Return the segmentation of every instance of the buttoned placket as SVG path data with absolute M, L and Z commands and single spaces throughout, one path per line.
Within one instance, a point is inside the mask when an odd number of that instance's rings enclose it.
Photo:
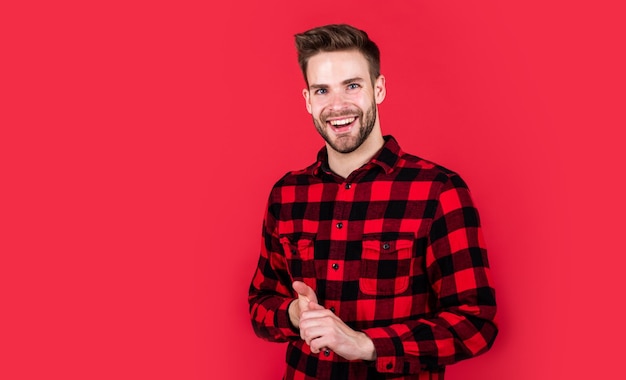
M 342 242 L 347 240 L 350 206 L 353 200 L 354 193 L 352 181 L 345 181 L 338 184 L 333 215 L 334 223 L 334 227 L 331 233 L 331 241 Z M 331 251 L 329 257 L 328 279 L 339 281 L 343 279 L 343 268 L 340 264 L 344 258 L 345 252 Z

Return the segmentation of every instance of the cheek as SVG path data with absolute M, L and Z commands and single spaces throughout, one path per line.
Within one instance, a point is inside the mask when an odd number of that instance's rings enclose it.
M 371 103 L 371 99 L 373 98 L 370 94 L 363 92 L 361 92 L 357 94 L 353 94 L 347 98 L 346 97 L 347 102 L 351 103 L 356 106 L 357 106 L 362 109 L 368 108 Z
M 324 109 L 323 106 L 318 105 L 320 104 L 309 104 L 308 109 L 309 107 L 309 113 L 311 113 L 314 117 L 319 118 L 321 115 Z

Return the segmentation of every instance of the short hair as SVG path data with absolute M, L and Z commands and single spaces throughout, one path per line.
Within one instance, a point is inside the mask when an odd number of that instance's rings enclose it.
M 357 50 L 362 54 L 368 62 L 372 84 L 380 75 L 380 51 L 376 44 L 370 40 L 366 32 L 346 24 L 332 24 L 318 27 L 295 35 L 295 41 L 298 54 L 298 61 L 306 82 L 308 86 L 308 79 L 306 73 L 309 59 L 316 54 L 323 52 L 328 52 L 352 50 Z

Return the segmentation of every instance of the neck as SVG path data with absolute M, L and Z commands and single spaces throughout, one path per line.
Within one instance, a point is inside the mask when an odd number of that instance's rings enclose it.
M 385 142 L 380 132 L 380 128 L 375 128 L 361 146 L 351 153 L 340 153 L 327 146 L 328 158 L 330 169 L 336 174 L 346 179 L 352 172 L 359 168 L 372 159 L 373 156 L 381 149 Z

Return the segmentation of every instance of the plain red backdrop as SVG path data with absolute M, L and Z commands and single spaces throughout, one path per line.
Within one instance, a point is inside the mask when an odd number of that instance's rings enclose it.
M 625 127 L 624 12 L 619 2 L 523 1 L 266 1 L 243 0 L 216 4 L 201 1 L 51 2 L 4 2 L 0 7 L 0 176 L 0 379 L 278 379 L 282 373 L 284 345 L 263 342 L 254 336 L 247 315 L 247 289 L 257 260 L 264 203 L 272 184 L 288 170 L 308 165 L 321 145 L 300 96 L 303 83 L 293 47 L 293 34 L 321 24 L 347 22 L 366 30 L 382 49 L 382 71 L 387 76 L 388 95 L 380 110 L 383 133 L 395 135 L 404 149 L 460 172 L 472 190 L 483 221 L 499 302 L 501 332 L 492 350 L 481 357 L 449 367 L 448 379 L 518 379 L 615 378 L 623 369 L 624 322 L 619 311 L 623 302 L 624 139 L 617 131 Z

